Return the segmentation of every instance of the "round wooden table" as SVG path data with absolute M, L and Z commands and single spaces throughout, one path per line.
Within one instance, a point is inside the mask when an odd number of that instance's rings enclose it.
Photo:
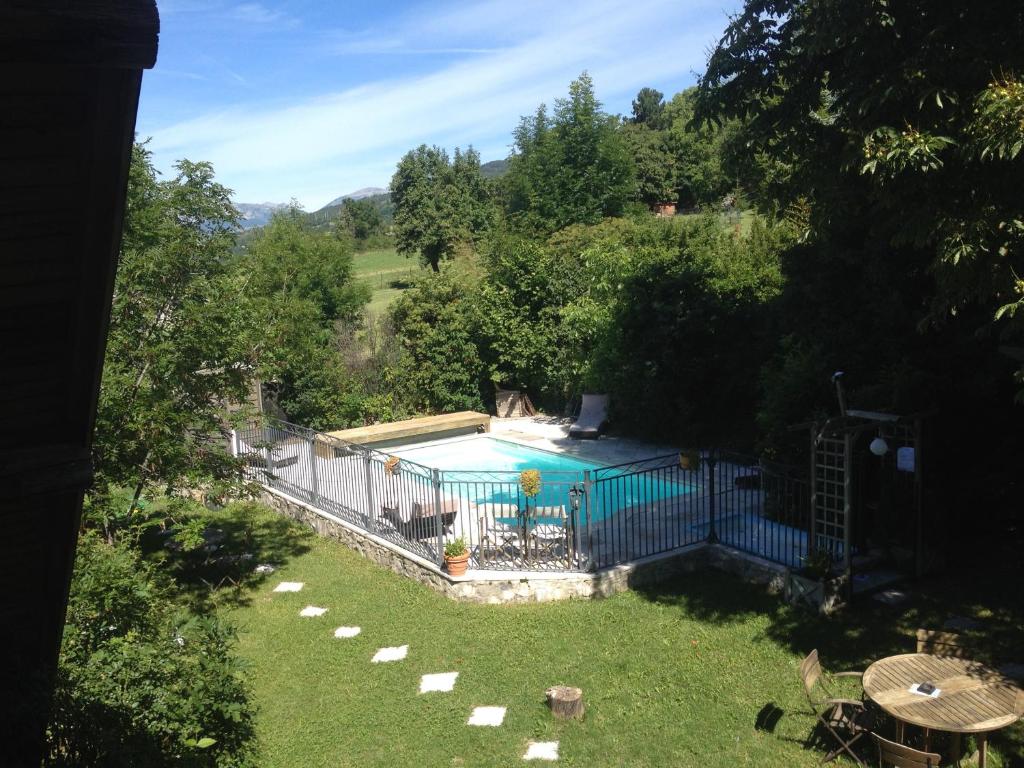
M 977 662 L 965 659 L 919 654 L 903 654 L 879 660 L 868 667 L 863 676 L 864 692 L 885 711 L 901 723 L 908 723 L 928 729 L 976 736 L 979 755 L 979 768 L 985 768 L 987 733 L 1010 725 L 1020 717 L 1015 712 L 1015 703 L 1019 689 L 1014 683 L 999 673 Z M 926 682 L 932 683 L 941 692 L 934 698 L 911 692 L 910 686 Z

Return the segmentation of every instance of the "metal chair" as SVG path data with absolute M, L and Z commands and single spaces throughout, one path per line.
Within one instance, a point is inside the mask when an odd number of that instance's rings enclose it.
M 853 751 L 851 746 L 871 730 L 873 714 L 865 708 L 864 701 L 834 697 L 826 683 L 841 677 L 863 677 L 863 672 L 843 672 L 827 675 L 822 672 L 816 648 L 800 664 L 800 674 L 812 713 L 838 743 L 838 747 L 829 752 L 820 762 L 824 763 L 835 759 L 840 753 L 845 752 L 861 766 L 865 764 Z
M 523 536 L 523 528 L 519 523 L 511 524 L 504 521 L 518 518 L 519 508 L 514 504 L 483 503 L 478 505 L 477 510 L 482 513 L 479 517 L 479 550 L 478 561 L 483 562 L 490 561 L 495 563 L 503 561 L 510 565 L 523 556 L 524 541 Z
M 898 768 L 938 768 L 942 757 L 936 753 L 920 751 L 888 740 L 872 732 L 873 738 L 878 748 L 879 754 L 879 765 L 883 768 L 891 767 Z
M 563 562 L 567 564 L 571 561 L 572 547 L 572 537 L 567 514 L 564 506 L 535 507 L 527 524 L 527 555 L 535 560 L 550 562 Z

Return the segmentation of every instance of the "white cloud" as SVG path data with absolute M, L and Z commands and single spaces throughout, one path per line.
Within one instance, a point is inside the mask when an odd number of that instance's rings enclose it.
M 229 9 L 229 15 L 236 20 L 245 23 L 259 25 L 272 24 L 276 26 L 285 25 L 298 25 L 298 20 L 279 10 L 271 9 L 258 2 L 247 2 L 236 5 Z
M 212 160 L 222 182 L 236 190 L 238 200 L 287 199 L 294 196 L 312 210 L 344 192 L 364 186 L 386 185 L 401 154 L 420 143 L 505 148 L 519 116 L 565 93 L 568 83 L 586 68 L 592 74 L 599 99 L 615 100 L 655 82 L 678 83 L 677 90 L 692 82 L 691 73 L 703 68 L 707 47 L 717 39 L 727 20 L 720 6 L 704 2 L 681 3 L 671 0 L 547 4 L 528 0 L 517 4 L 485 0 L 447 11 L 405 18 L 389 36 L 372 32 L 327 37 L 332 55 L 352 55 L 356 43 L 365 50 L 417 52 L 470 49 L 475 53 L 426 74 L 379 81 L 291 103 L 247 103 L 161 127 L 147 127 L 157 164 L 165 168 L 178 157 Z

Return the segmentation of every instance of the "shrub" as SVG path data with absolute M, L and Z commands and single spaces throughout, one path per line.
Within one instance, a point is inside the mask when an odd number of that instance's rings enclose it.
M 185 766 L 197 768 L 239 768 L 255 764 L 251 707 L 246 689 L 239 676 L 239 663 L 232 654 L 234 631 L 214 618 L 197 615 L 178 606 L 172 599 L 171 586 L 125 545 L 108 545 L 95 535 L 86 533 L 81 540 L 71 588 L 52 717 L 48 732 L 47 766 Z

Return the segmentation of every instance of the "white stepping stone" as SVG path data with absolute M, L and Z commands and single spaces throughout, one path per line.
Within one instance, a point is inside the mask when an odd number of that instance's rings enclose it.
M 558 742 L 537 742 L 529 741 L 527 751 L 523 756 L 523 760 L 537 760 L 558 761 Z
M 337 628 L 334 633 L 334 637 L 339 639 L 346 638 L 351 638 L 357 636 L 361 631 L 361 627 L 347 627 L 343 626 Z
M 281 582 L 275 587 L 274 592 L 298 592 L 304 587 L 304 583 L 300 582 Z
M 310 605 L 300 611 L 300 616 L 305 617 L 317 617 L 321 616 L 327 612 L 328 608 L 317 607 Z
M 421 676 L 419 693 L 436 692 L 448 692 L 452 691 L 459 673 L 457 672 L 452 672 L 448 673 L 429 674 Z
M 496 727 L 501 725 L 504 719 L 506 711 L 506 707 L 475 707 L 466 725 L 484 726 L 489 726 Z
M 373 663 L 385 662 L 402 660 L 406 657 L 408 650 L 408 645 L 396 647 L 388 647 L 379 649 L 372 659 Z

